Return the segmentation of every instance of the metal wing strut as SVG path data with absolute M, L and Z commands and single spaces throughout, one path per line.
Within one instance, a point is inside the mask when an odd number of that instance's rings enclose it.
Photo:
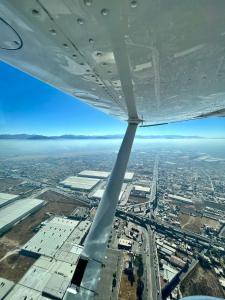
M 68 300 L 73 299 L 91 299 L 94 297 L 97 284 L 99 280 L 107 245 L 112 226 L 118 200 L 121 189 L 129 158 L 136 130 L 138 124 L 134 123 L 129 123 L 112 172 L 110 176 L 104 193 L 97 210 L 92 226 L 84 244 L 84 248 L 78 263 L 70 286 L 67 291 L 66 295 L 64 299 Z

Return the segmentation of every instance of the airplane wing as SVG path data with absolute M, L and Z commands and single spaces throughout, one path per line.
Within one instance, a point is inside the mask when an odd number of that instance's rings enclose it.
M 35 0 L 1 0 L 0 5 L 0 59 L 45 82 L 119 119 L 129 121 L 128 129 L 118 155 L 116 163 L 97 211 L 96 216 L 84 246 L 84 250 L 67 295 L 65 299 L 88 299 L 93 297 L 101 269 L 106 246 L 122 183 L 137 124 L 145 126 L 211 116 L 225 116 L 225 4 L 224 0 L 191 0 L 187 1 L 173 0 Z M 78 290 L 72 286 L 80 287 L 80 292 L 74 297 Z
M 200 0 L 183 1 L 175 0 L 165 1 L 133 0 L 127 1 L 109 0 L 2 0 L 0 4 L 0 59 L 77 98 L 105 112 L 122 120 L 135 119 L 141 120 L 143 125 L 159 124 L 213 115 L 225 116 L 225 58 L 224 54 L 225 40 L 225 20 L 224 15 L 225 3 L 221 0 L 211 1 Z

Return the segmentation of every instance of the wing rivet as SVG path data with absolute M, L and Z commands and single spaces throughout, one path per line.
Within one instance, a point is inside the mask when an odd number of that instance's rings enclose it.
M 87 6 L 91 6 L 92 4 L 92 0 L 84 0 L 84 4 Z
M 94 42 L 94 41 L 91 37 L 89 40 L 90 45 L 91 44 L 95 43 Z
M 107 16 L 109 13 L 110 12 L 106 9 L 102 9 L 101 12 L 102 17 L 103 16 Z
M 132 8 L 136 8 L 137 6 L 137 1 L 133 0 L 135 1 L 131 1 L 131 6 Z
M 69 44 L 64 43 L 63 46 L 66 48 L 70 47 L 67 45 Z
M 80 18 L 77 19 L 78 24 L 83 25 L 84 24 L 84 20 Z
M 56 35 L 56 33 L 55 29 L 49 29 L 49 31 L 52 35 Z
M 38 15 L 39 13 L 40 12 L 36 9 L 33 9 L 32 12 L 33 15 Z

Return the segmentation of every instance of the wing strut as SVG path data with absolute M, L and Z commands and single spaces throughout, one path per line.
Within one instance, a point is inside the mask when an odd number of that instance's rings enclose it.
M 84 248 L 78 263 L 72 280 L 70 288 L 68 288 L 67 293 L 64 299 L 68 300 L 77 299 L 93 299 L 97 284 L 100 278 L 100 273 L 102 268 L 107 245 L 110 234 L 118 200 L 125 174 L 137 126 L 137 122 L 128 124 L 127 130 L 122 143 L 113 169 L 107 183 L 106 189 L 100 202 L 92 225 L 84 245 Z

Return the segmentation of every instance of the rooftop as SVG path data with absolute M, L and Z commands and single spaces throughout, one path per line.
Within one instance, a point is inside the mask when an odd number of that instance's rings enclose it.
M 57 251 L 67 239 L 79 222 L 78 221 L 60 217 L 55 217 L 50 221 L 31 239 L 23 246 L 22 251 L 26 251 L 40 255 L 45 255 L 51 257 L 53 257 Z
M 87 177 L 71 176 L 69 177 L 60 183 L 67 187 L 78 190 L 89 191 L 99 183 L 100 179 L 93 178 Z
M 150 187 L 138 185 L 134 185 L 134 190 L 137 191 L 149 193 L 150 191 Z
M 19 196 L 17 195 L 5 193 L 0 193 L 0 207 L 1 207 L 7 204 L 16 200 Z
M 14 282 L 8 280 L 3 278 L 0 278 L 0 299 L 2 299 L 7 295 L 14 285 Z
M 21 199 L 8 205 L 1 208 L 0 209 L 0 231 L 4 231 L 6 230 L 15 223 L 31 212 L 44 204 L 44 201 L 39 199 L 29 198 L 25 198 L 27 199 Z
M 83 177 L 87 177 L 103 179 L 107 179 L 109 177 L 110 173 L 111 172 L 103 171 L 87 170 L 85 170 L 81 172 L 78 175 L 78 176 Z M 125 175 L 124 180 L 127 181 L 131 181 L 133 179 L 134 173 L 132 172 L 126 172 Z

